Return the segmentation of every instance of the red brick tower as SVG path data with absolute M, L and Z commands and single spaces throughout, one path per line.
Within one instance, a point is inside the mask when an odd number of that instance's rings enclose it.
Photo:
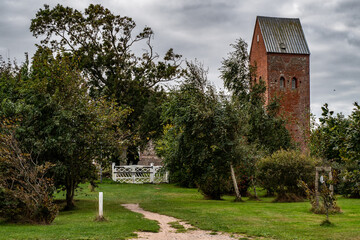
M 279 113 L 287 119 L 287 128 L 290 132 L 294 141 L 300 144 L 301 148 L 305 151 L 305 138 L 308 136 L 310 124 L 310 89 L 309 60 L 310 52 L 299 19 L 285 18 L 263 17 L 257 16 L 250 52 L 250 64 L 257 67 L 256 76 L 253 81 L 257 82 L 261 79 L 265 81 L 267 89 L 265 95 L 265 101 L 267 105 L 273 97 L 280 97 L 281 110 Z

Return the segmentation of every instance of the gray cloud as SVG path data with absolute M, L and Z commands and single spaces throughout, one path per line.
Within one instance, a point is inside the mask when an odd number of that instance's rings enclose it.
M 215 83 L 218 88 L 222 87 L 222 82 L 218 76 L 222 58 L 231 50 L 229 44 L 241 37 L 250 44 L 252 37 L 256 15 L 300 18 L 311 53 L 311 110 L 318 116 L 322 115 L 320 106 L 327 102 L 335 112 L 343 112 L 347 115 L 352 111 L 352 102 L 360 100 L 359 68 L 360 64 L 359 48 L 360 44 L 360 2 L 356 0 L 315 1 L 311 0 L 280 0 L 268 1 L 264 0 L 242 1 L 211 0 L 207 1 L 197 0 L 131 0 L 77 1 L 63 0 L 62 4 L 82 10 L 91 3 L 100 3 L 115 13 L 132 17 L 136 22 L 139 30 L 145 26 L 151 26 L 155 33 L 153 42 L 156 50 L 161 56 L 167 49 L 172 48 L 189 60 L 196 59 L 209 67 L 209 80 Z M 36 11 L 46 3 L 36 0 L 1 0 L 0 5 L 0 54 L 7 55 L 9 51 L 12 58 L 16 57 L 20 61 L 24 59 L 24 51 L 32 55 L 35 50 L 34 44 L 40 40 L 33 38 L 29 31 L 30 19 L 35 17 Z M 53 7 L 59 1 L 49 0 L 45 2 Z

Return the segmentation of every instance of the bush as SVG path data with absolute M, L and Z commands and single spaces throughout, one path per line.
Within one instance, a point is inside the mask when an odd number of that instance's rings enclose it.
M 277 194 L 275 201 L 287 202 L 298 201 L 305 197 L 304 189 L 297 185 L 299 181 L 303 181 L 307 184 L 314 185 L 315 173 L 315 166 L 317 165 L 318 161 L 303 154 L 297 151 L 291 150 L 292 151 L 279 150 L 270 156 L 263 158 L 257 163 L 258 174 L 258 180 L 261 186 L 269 192 L 273 192 Z
M 340 186 L 342 194 L 346 197 L 355 198 L 360 198 L 360 171 L 358 170 L 353 170 L 351 171 L 345 170 L 342 175 L 343 177 L 343 181 L 341 185 Z
M 231 185 L 229 179 L 226 175 L 220 174 L 220 175 L 215 172 L 210 172 L 208 173 L 203 175 L 196 183 L 199 190 L 204 196 L 205 199 L 217 200 L 221 200 L 221 198 L 224 194 L 225 193 L 230 191 Z
M 45 177 L 46 172 L 52 165 L 48 163 L 42 165 L 38 165 L 34 163 L 29 154 L 24 154 L 19 147 L 14 135 L 14 130 L 5 123 L 0 123 L 0 210 L 0 216 L 9 222 L 24 222 L 45 224 L 49 224 L 55 219 L 58 209 L 52 200 L 52 194 L 54 189 L 52 180 Z
M 328 220 L 328 216 L 329 214 L 340 213 L 341 211 L 340 207 L 337 204 L 337 202 L 335 196 L 330 189 L 330 185 L 334 185 L 335 181 L 330 181 L 325 175 L 324 179 L 326 180 L 322 183 L 320 183 L 318 195 L 318 201 L 317 203 L 316 197 L 316 193 L 315 189 L 311 189 L 307 184 L 302 181 L 299 182 L 299 185 L 305 190 L 307 197 L 309 200 L 312 206 L 310 210 L 311 211 L 316 214 L 326 214 L 327 218 L 327 222 Z

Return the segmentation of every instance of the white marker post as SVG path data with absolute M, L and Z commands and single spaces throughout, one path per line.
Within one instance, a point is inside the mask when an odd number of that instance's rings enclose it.
M 103 192 L 99 192 L 99 218 L 102 219 L 103 217 Z

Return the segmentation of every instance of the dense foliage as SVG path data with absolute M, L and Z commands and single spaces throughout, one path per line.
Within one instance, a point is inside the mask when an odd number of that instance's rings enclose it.
M 312 131 L 310 138 L 310 150 L 312 155 L 322 158 L 334 163 L 334 165 L 342 163 L 340 152 L 345 141 L 347 128 L 349 127 L 350 121 L 344 115 L 340 114 L 334 115 L 334 112 L 329 110 L 328 106 L 326 103 L 322 108 L 322 117 L 319 118 L 320 125 Z
M 239 187 L 245 194 L 250 184 L 256 185 L 256 179 L 255 175 L 256 169 L 256 162 L 260 157 L 274 152 L 280 149 L 287 149 L 292 147 L 291 137 L 285 126 L 285 121 L 278 116 L 279 105 L 279 101 L 275 98 L 265 107 L 264 95 L 266 90 L 265 82 L 261 80 L 258 83 L 252 80 L 256 78 L 256 66 L 249 65 L 249 57 L 247 51 L 247 44 L 242 39 L 238 39 L 234 44 L 231 44 L 233 51 L 229 53 L 227 58 L 223 59 L 221 69 L 220 67 L 221 76 L 228 91 L 232 93 L 232 102 L 238 105 L 241 110 L 247 113 L 246 127 L 246 131 L 243 131 L 243 141 L 241 145 L 245 152 L 242 156 L 242 160 L 237 167 L 239 178 Z
M 166 125 L 164 137 L 158 143 L 158 151 L 163 156 L 172 176 L 172 180 L 183 186 L 192 186 L 197 185 L 204 195 L 211 198 L 218 198 L 230 187 L 230 170 L 232 167 L 240 178 L 236 179 L 232 176 L 233 181 L 238 183 L 238 188 L 245 194 L 251 182 L 255 185 L 255 162 L 261 154 L 273 152 L 281 148 L 287 148 L 291 146 L 289 133 L 285 128 L 284 121 L 276 116 L 276 100 L 266 109 L 264 105 L 263 95 L 266 89 L 263 80 L 259 84 L 251 83 L 252 70 L 248 63 L 247 46 L 245 42 L 240 39 L 233 45 L 234 51 L 229 54 L 228 58 L 223 60 L 221 74 L 227 88 L 232 94 L 231 100 L 220 95 L 207 81 L 206 72 L 201 65 L 188 63 L 184 83 L 170 93 L 168 102 L 163 105 L 163 120 Z
M 312 131 L 310 145 L 311 154 L 315 156 L 320 157 L 325 161 L 325 164 L 329 164 L 337 171 L 339 178 L 339 183 L 336 189 L 340 193 L 350 197 L 360 197 L 360 161 L 359 163 L 360 155 L 360 106 L 355 102 L 353 111 L 349 117 L 347 118 L 340 114 L 334 116 L 334 112 L 329 110 L 327 103 L 322 108 L 323 111 L 319 126 Z
M 207 197 L 213 199 L 218 199 L 229 189 L 229 182 L 230 164 L 237 161 L 236 147 L 240 139 L 238 135 L 243 127 L 241 123 L 245 117 L 228 101 L 215 93 L 214 88 L 207 82 L 206 73 L 202 67 L 192 63 L 188 63 L 188 71 L 185 82 L 176 90 L 172 91 L 169 96 L 169 100 L 164 106 L 163 120 L 168 123 L 165 129 L 164 137 L 158 144 L 158 152 L 165 158 L 165 162 L 172 174 L 172 180 L 179 183 L 183 186 L 192 186 L 197 185 L 202 193 Z
M 24 222 L 48 224 L 54 220 L 58 210 L 57 206 L 53 203 L 52 194 L 55 190 L 52 179 L 45 176 L 47 172 L 53 165 L 48 162 L 40 165 L 36 164 L 29 154 L 22 152 L 15 137 L 15 128 L 10 121 L 3 120 L 0 124 L 0 212 L 0 216 L 8 221 L 15 222 Z
M 16 137 L 24 151 L 31 153 L 31 157 L 41 164 L 48 162 L 54 163 L 54 167 L 50 169 L 50 173 L 54 180 L 56 188 L 66 190 L 67 205 L 70 209 L 73 205 L 74 191 L 80 182 L 96 178 L 95 160 L 103 160 L 122 149 L 125 133 L 121 130 L 124 117 L 128 110 L 122 110 L 110 102 L 100 99 L 94 100 L 89 96 L 87 84 L 77 67 L 78 60 L 63 53 L 55 54 L 47 48 L 39 48 L 33 59 L 31 68 L 26 64 L 19 69 L 10 70 L 14 73 L 9 75 L 8 67 L 1 79 L 2 86 L 0 91 L 5 92 L 8 85 L 14 83 L 13 91 L 3 95 L 1 113 L 7 117 L 18 118 L 18 126 L 16 130 Z
M 292 151 L 279 150 L 271 155 L 263 158 L 257 162 L 258 173 L 258 177 L 260 185 L 270 192 L 273 192 L 277 194 L 277 201 L 294 201 L 305 196 L 304 189 L 298 185 L 299 181 L 302 181 L 309 185 L 313 185 L 315 177 L 315 168 L 318 163 L 315 159 L 309 157 L 297 151 L 292 150 Z
M 247 51 L 247 44 L 242 39 L 238 39 L 235 44 L 231 44 L 233 51 L 229 53 L 227 58 L 222 61 L 221 73 L 221 77 L 224 81 L 224 85 L 232 94 L 233 100 L 238 101 L 242 108 L 246 108 L 249 116 L 248 125 L 249 130 L 247 134 L 248 143 L 257 144 L 267 152 L 271 153 L 280 149 L 287 149 L 292 147 L 291 142 L 291 137 L 285 126 L 285 121 L 278 116 L 277 116 L 279 109 L 279 99 L 274 98 L 265 108 L 264 96 L 266 89 L 265 82 L 261 80 L 259 83 L 252 81 L 256 76 L 256 66 L 251 66 L 249 63 L 249 57 Z
M 355 197 L 360 198 L 360 105 L 355 102 L 353 111 L 349 118 L 350 124 L 347 130 L 344 147 L 342 153 L 342 157 L 345 162 L 346 169 L 343 174 L 345 180 L 344 185 L 342 190 L 344 194 L 351 197 Z
M 151 42 L 154 34 L 150 27 L 146 27 L 137 34 L 136 24 L 132 18 L 113 14 L 110 10 L 100 5 L 91 4 L 82 12 L 59 4 L 52 9 L 47 5 L 40 9 L 32 20 L 30 29 L 35 37 L 45 36 L 41 41 L 42 46 L 48 47 L 54 51 L 64 50 L 74 56 L 79 57 L 79 69 L 89 78 L 90 95 L 94 98 L 102 96 L 115 101 L 121 106 L 133 109 L 126 120 L 126 127 L 130 130 L 129 141 L 130 149 L 137 149 L 138 145 L 143 145 L 151 138 L 158 136 L 161 131 L 161 127 L 159 119 L 160 109 L 153 107 L 162 102 L 164 95 L 163 91 L 159 84 L 176 79 L 180 73 L 179 65 L 181 56 L 174 53 L 173 49 L 169 49 L 162 59 L 155 53 Z M 134 49 L 145 49 L 142 54 L 136 55 Z M 129 151 L 131 157 L 136 162 L 133 151 Z

